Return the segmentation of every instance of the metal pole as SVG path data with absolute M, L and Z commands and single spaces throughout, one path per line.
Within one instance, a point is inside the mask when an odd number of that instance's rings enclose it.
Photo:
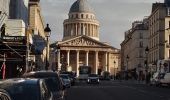
M 46 63 L 45 70 L 48 70 L 48 35 L 47 37 L 47 41 L 46 54 Z
M 6 77 L 6 66 L 5 61 L 6 63 L 5 52 L 4 54 L 4 58 L 3 61 L 4 59 L 3 66 L 3 70 L 2 68 L 3 72 L 2 74 L 4 75 L 2 75 L 4 80 Z
M 116 62 L 114 62 L 114 81 L 115 79 L 115 66 Z

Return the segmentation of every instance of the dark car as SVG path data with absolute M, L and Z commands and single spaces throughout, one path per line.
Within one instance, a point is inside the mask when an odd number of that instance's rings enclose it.
M 71 81 L 68 75 L 69 74 L 60 74 L 60 78 L 62 79 L 63 83 L 66 88 L 70 88 L 71 86 Z
M 88 76 L 87 83 L 99 83 L 100 81 L 99 76 L 96 74 L 89 74 Z
M 23 77 L 28 78 L 40 78 L 44 79 L 46 83 L 49 88 L 50 92 L 51 91 L 53 95 L 53 100 L 64 100 L 65 98 L 65 88 L 62 82 L 62 81 L 59 76 L 57 72 L 49 71 L 35 71 L 33 72 L 25 73 L 23 76 Z
M 65 71 L 67 72 L 62 72 L 59 74 L 67 74 L 69 76 L 71 83 L 71 85 L 75 85 L 76 78 L 76 74 L 73 72 L 69 72 Z
M 48 88 L 43 79 L 29 79 L 19 78 L 16 78 L 12 79 L 8 79 L 0 81 L 0 98 L 4 98 L 2 99 L 0 100 L 52 100 L 52 96 Z M 5 98 L 7 99 L 4 99 Z

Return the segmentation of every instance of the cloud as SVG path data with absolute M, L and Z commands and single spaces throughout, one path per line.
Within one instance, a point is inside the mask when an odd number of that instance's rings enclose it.
M 152 3 L 159 2 L 163 1 L 161 0 L 88 0 L 89 3 L 94 10 L 97 18 L 99 20 L 100 24 L 100 40 L 103 42 L 107 42 L 111 44 L 111 45 L 115 47 L 120 48 L 120 44 L 121 42 L 124 38 L 124 32 L 130 29 L 131 27 L 131 23 L 136 20 L 141 20 L 145 17 L 143 16 L 149 16 L 151 12 Z M 52 30 L 52 41 L 57 41 L 62 39 L 63 31 L 63 22 L 68 16 L 69 10 L 71 6 L 76 0 L 41 0 L 42 13 L 45 19 L 46 24 L 47 22 L 50 23 Z

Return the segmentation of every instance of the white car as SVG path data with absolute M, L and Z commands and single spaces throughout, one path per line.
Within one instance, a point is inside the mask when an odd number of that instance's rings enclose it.
M 165 73 L 160 80 L 160 85 L 164 85 L 163 84 L 170 86 L 170 73 Z
M 87 83 L 98 83 L 99 85 L 100 79 L 99 81 L 99 76 L 96 74 L 89 74 L 88 76 Z

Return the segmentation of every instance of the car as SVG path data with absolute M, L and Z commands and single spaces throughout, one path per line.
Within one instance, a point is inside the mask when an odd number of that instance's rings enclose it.
M 0 89 L 0 100 L 11 100 L 11 98 L 9 94 L 6 90 L 2 89 Z
M 170 86 L 170 73 L 164 73 L 166 74 L 162 74 L 162 77 L 159 82 L 160 85 L 166 85 Z
M 0 100 L 52 100 L 52 96 L 50 91 L 49 90 L 48 86 L 46 85 L 44 80 L 42 79 L 34 79 L 18 78 L 14 78 L 12 79 L 8 79 L 0 81 L 0 94 L 4 94 L 3 95 L 3 96 L 1 95 L 0 98 L 4 98 L 2 99 Z M 5 98 L 7 99 L 4 99 Z
M 66 88 L 70 88 L 71 86 L 71 81 L 68 74 L 60 74 L 60 77 L 63 82 L 63 83 Z
M 71 81 L 71 84 L 72 86 L 75 85 L 76 79 L 76 74 L 73 72 L 64 71 L 64 72 L 59 73 L 62 74 L 67 74 L 69 77 Z
M 56 100 L 64 100 L 66 96 L 65 86 L 64 85 L 57 72 L 49 71 L 35 71 L 27 73 L 26 73 L 22 76 L 25 78 L 40 78 L 45 79 L 45 81 L 47 85 L 48 86 L 50 91 L 51 91 L 53 95 L 53 99 Z
M 100 80 L 98 75 L 96 74 L 89 74 L 88 76 L 87 83 L 98 83 L 99 85 Z

